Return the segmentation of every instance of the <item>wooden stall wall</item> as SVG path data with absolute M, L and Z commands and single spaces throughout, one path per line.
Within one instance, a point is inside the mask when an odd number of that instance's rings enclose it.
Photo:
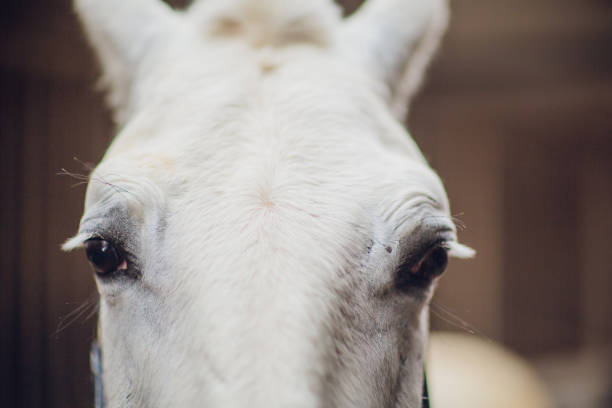
M 535 361 L 554 353 L 576 354 L 590 347 L 611 348 L 612 275 L 611 254 L 612 204 L 612 2 L 598 0 L 452 0 L 453 24 L 427 83 L 410 112 L 407 126 L 446 184 L 455 216 L 465 225 L 460 234 L 464 241 L 479 251 L 474 261 L 452 261 L 435 298 L 433 325 L 435 329 L 472 330 L 499 341 Z M 97 163 L 112 137 L 113 127 L 101 95 L 94 92 L 97 68 L 82 36 L 68 0 L 6 0 L 0 10 L 0 165 L 1 177 L 0 227 L 0 407 L 90 407 L 92 396 L 87 353 L 95 331 L 95 290 L 90 270 L 81 253 L 60 253 L 59 245 L 77 229 L 85 189 L 78 179 L 64 175 L 62 170 L 87 175 L 87 163 Z M 344 1 L 352 10 L 360 1 Z

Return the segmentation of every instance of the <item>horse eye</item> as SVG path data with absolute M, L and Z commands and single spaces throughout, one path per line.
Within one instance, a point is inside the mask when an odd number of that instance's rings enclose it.
M 441 275 L 444 271 L 448 263 L 448 255 L 447 250 L 440 242 L 427 250 L 415 261 L 406 263 L 401 267 L 397 276 L 397 285 L 400 289 L 408 289 L 414 287 L 425 287 L 435 278 Z
M 446 268 L 448 261 L 447 249 L 440 245 L 436 245 L 426 252 L 419 262 L 410 268 L 411 273 L 422 277 L 433 278 L 440 276 Z
M 105 276 L 120 269 L 125 269 L 124 266 L 125 261 L 119 253 L 111 243 L 102 239 L 91 239 L 85 242 L 87 258 L 94 268 L 97 275 L 101 276 Z

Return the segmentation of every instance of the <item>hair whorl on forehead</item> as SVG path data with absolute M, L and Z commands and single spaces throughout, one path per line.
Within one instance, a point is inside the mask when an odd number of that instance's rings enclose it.
M 330 40 L 332 31 L 336 28 L 340 18 L 339 8 L 330 0 L 309 0 L 305 1 L 283 0 L 203 0 L 195 2 L 188 13 L 207 34 L 218 37 L 242 37 L 253 46 L 257 47 L 270 46 L 280 46 L 301 43 L 310 43 L 316 45 L 326 45 Z

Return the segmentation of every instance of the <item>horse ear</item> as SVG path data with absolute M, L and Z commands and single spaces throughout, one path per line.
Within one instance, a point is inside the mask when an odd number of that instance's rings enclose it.
M 398 119 L 403 120 L 406 114 L 410 100 L 418 88 L 427 67 L 440 42 L 448 21 L 448 9 L 447 0 L 368 0 L 352 15 L 347 19 L 342 30 L 342 39 L 350 58 L 365 67 L 369 75 L 383 85 L 385 94 L 392 110 Z
M 138 65 L 146 58 L 160 41 L 175 31 L 173 26 L 177 24 L 178 16 L 166 4 L 159 0 L 74 0 L 74 6 L 92 45 L 100 60 L 103 70 L 102 84 L 109 90 L 108 100 L 110 105 L 115 109 L 115 118 L 117 122 L 122 123 L 128 114 L 130 102 L 130 90 L 133 84 L 133 73 L 138 69 Z

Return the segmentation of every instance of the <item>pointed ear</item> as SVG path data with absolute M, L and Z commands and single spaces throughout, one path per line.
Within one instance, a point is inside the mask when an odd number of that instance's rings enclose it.
M 139 65 L 163 39 L 165 39 L 174 32 L 178 17 L 166 4 L 159 0 L 74 0 L 74 6 L 87 33 L 90 41 L 98 56 L 102 65 L 103 73 L 102 84 L 109 89 L 109 103 L 115 110 L 115 118 L 117 122 L 122 123 L 128 114 L 130 107 L 130 89 L 133 84 L 133 77 Z
M 447 0 L 367 0 L 357 11 L 346 20 L 341 35 L 350 57 L 366 69 L 369 75 L 382 84 L 391 108 L 398 119 L 403 120 L 412 97 L 418 88 L 426 69 L 438 46 L 448 21 L 448 9 Z

